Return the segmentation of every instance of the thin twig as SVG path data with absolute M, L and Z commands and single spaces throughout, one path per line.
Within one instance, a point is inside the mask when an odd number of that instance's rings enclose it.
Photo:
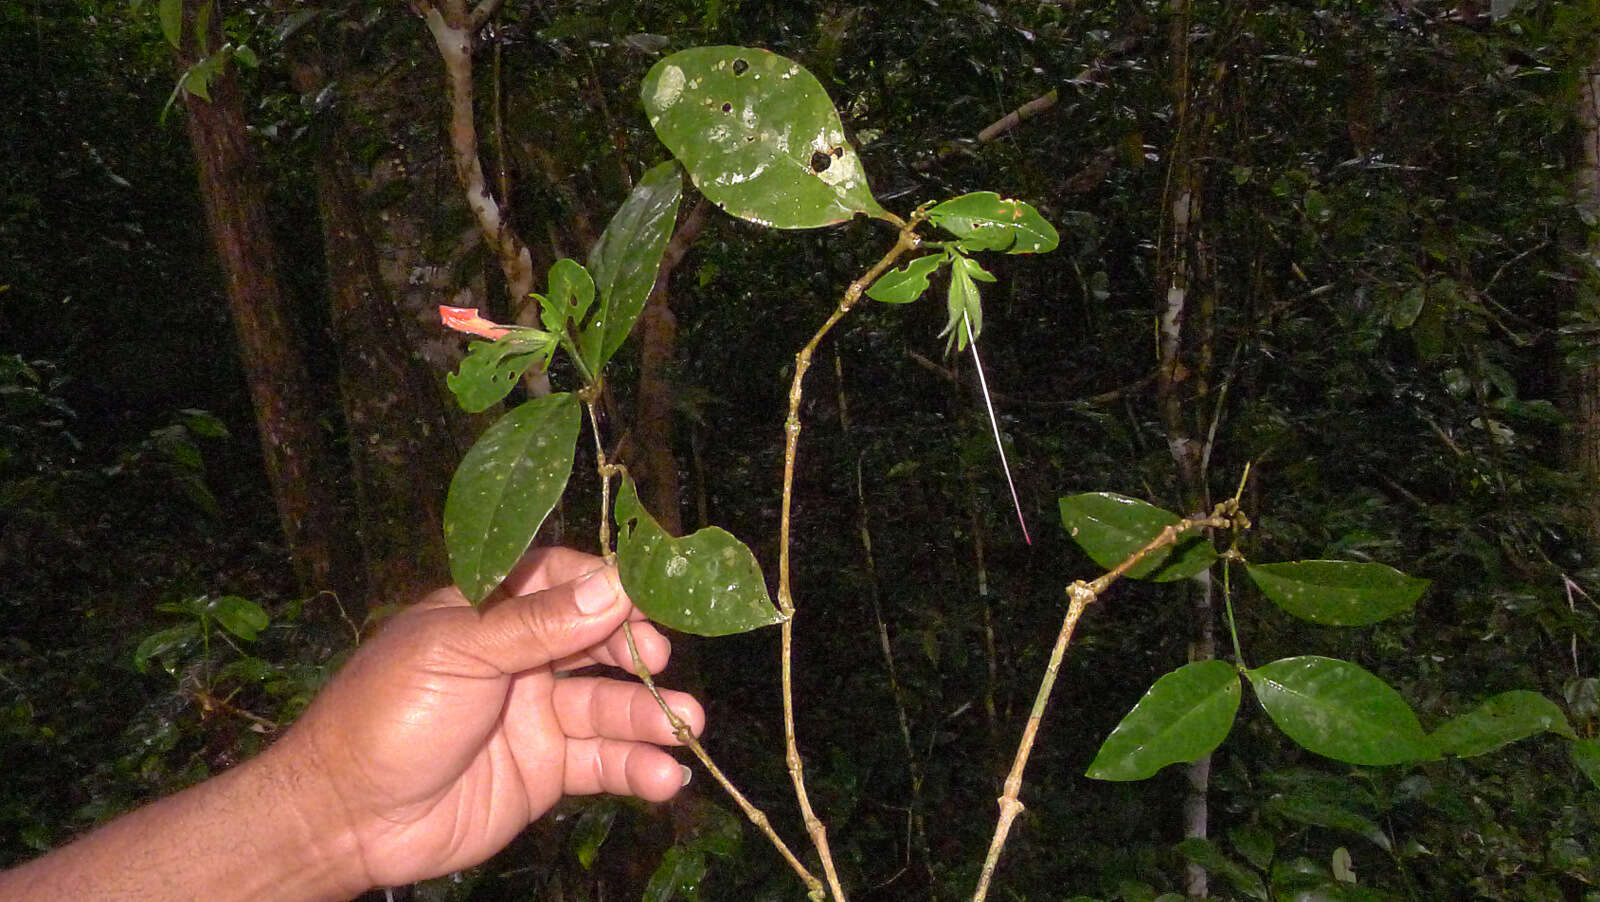
M 789 394 L 789 407 L 785 425 L 786 436 L 780 526 L 778 605 L 781 615 L 781 689 L 787 763 L 796 797 L 808 833 L 821 859 L 831 892 L 837 902 L 846 901 L 827 840 L 825 827 L 812 808 L 804 781 L 802 761 L 798 751 L 794 724 L 792 663 L 794 606 L 790 566 L 791 520 L 794 476 L 800 426 L 799 413 L 802 397 L 802 383 L 816 349 L 824 337 L 850 310 L 869 286 L 904 254 L 919 245 L 912 228 L 921 220 L 915 213 L 909 223 L 899 222 L 900 230 L 896 243 L 872 268 L 848 287 L 838 306 L 796 356 L 795 370 Z
M 1004 793 L 999 800 L 1000 812 L 994 834 L 972 902 L 982 902 L 986 897 L 1001 853 L 1015 818 L 1025 807 L 1019 799 L 1023 773 L 1030 756 L 1062 660 L 1083 611 L 1118 579 L 1151 553 L 1174 544 L 1183 533 L 1196 528 L 1247 528 L 1248 522 L 1239 511 L 1236 501 L 1220 503 L 1210 516 L 1187 518 L 1164 528 L 1155 538 L 1109 571 L 1090 582 L 1076 581 L 1067 588 L 1069 605 L 1022 735 L 1013 764 L 1004 785 Z
M 623 629 L 635 673 L 646 687 L 669 722 L 677 739 L 692 751 L 706 769 L 731 797 L 749 819 L 769 840 L 805 884 L 812 899 L 820 901 L 823 897 L 823 885 L 800 861 L 772 827 L 767 816 L 743 795 L 714 761 L 684 721 L 665 701 L 638 652 L 630 623 L 624 622 Z M 626 472 L 625 468 L 608 462 L 600 436 L 595 399 L 599 393 L 592 383 L 579 393 L 589 415 L 596 446 L 597 470 L 602 482 L 602 503 L 599 528 L 600 547 L 606 563 L 615 563 L 616 556 L 610 545 L 609 519 L 611 515 L 610 486 L 612 477 Z
M 808 895 L 819 902 L 823 899 L 824 888 L 820 880 L 806 868 L 771 825 L 767 815 L 748 800 L 713 760 L 686 723 L 669 706 L 655 684 L 653 678 L 639 654 L 630 624 L 625 623 L 623 629 L 636 675 L 650 692 L 672 727 L 676 738 L 686 746 L 737 804 L 746 816 L 768 839 L 808 888 Z

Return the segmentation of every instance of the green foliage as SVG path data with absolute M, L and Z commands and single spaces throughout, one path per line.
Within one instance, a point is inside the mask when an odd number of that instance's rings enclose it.
M 1145 502 L 1119 494 L 1102 492 L 1084 494 L 1060 499 L 1059 506 L 1063 524 L 1072 538 L 1097 565 L 1110 569 L 1149 543 L 1165 528 L 1178 523 L 1181 518 Z M 1182 538 L 1171 546 L 1154 551 L 1126 571 L 1129 578 L 1168 581 L 1188 578 L 1210 567 L 1216 559 L 1216 554 L 1202 533 Z
M 474 603 L 481 602 L 501 581 L 525 552 L 544 521 L 560 499 L 570 475 L 580 423 L 579 403 L 571 393 L 560 393 L 528 401 L 501 417 L 465 455 L 451 483 L 445 510 L 445 541 L 450 553 L 452 576 L 458 588 Z
M 1384 565 L 1343 561 L 1301 561 L 1247 566 L 1247 572 L 1266 597 L 1294 616 L 1314 623 L 1339 626 L 1360 626 L 1378 622 L 1412 607 L 1427 588 L 1428 580 L 1410 577 Z
M 623 477 L 614 506 L 618 535 L 617 557 L 620 576 L 630 599 L 654 621 L 675 629 L 701 636 L 724 636 L 778 623 L 782 619 L 770 599 L 759 565 L 747 547 L 721 528 L 707 527 L 681 539 L 668 535 L 641 505 L 631 477 Z
M 1237 668 L 1221 660 L 1192 662 L 1158 679 L 1103 744 L 1085 775 L 1100 780 L 1145 780 L 1169 764 L 1194 761 L 1218 747 L 1232 727 L 1242 692 Z
M 1274 722 L 1294 741 L 1317 754 L 1356 764 L 1387 765 L 1431 759 L 1439 753 L 1434 743 L 1425 735 L 1413 711 L 1396 691 L 1364 669 L 1345 661 L 1310 655 L 1283 659 L 1245 671 L 1263 707 Z
M 649 169 L 612 219 L 590 253 L 589 264 L 603 304 L 599 316 L 584 330 L 580 345 L 592 372 L 600 372 L 630 333 L 654 284 L 677 214 L 682 188 L 681 170 L 676 162 L 667 162 Z
M 782 229 L 816 228 L 846 221 L 859 214 L 877 217 L 885 215 L 871 191 L 857 152 L 847 139 L 837 112 L 823 87 L 809 71 L 790 60 L 765 50 L 743 47 L 702 47 L 678 52 L 658 62 L 645 77 L 640 93 L 652 126 L 704 195 L 734 216 Z

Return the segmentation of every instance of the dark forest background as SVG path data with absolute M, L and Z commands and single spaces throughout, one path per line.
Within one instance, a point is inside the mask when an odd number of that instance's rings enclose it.
M 965 898 L 981 865 L 1003 779 L 1074 579 L 1097 572 L 1059 527 L 1060 496 L 1113 490 L 1187 513 L 1233 495 L 1247 463 L 1250 558 L 1376 560 L 1433 581 L 1414 613 L 1370 628 L 1336 629 L 1295 622 L 1234 580 L 1240 631 L 1255 660 L 1312 652 L 1354 660 L 1398 687 L 1430 728 L 1497 692 L 1525 687 L 1559 701 L 1582 738 L 1600 726 L 1600 308 L 1598 304 L 1600 7 L 1591 2 L 1053 2 L 1013 0 L 530 2 L 0 0 L 0 838 L 0 865 L 20 861 L 134 805 L 210 775 L 271 741 L 383 610 L 447 580 L 438 517 L 451 470 L 487 420 L 459 414 L 443 385 L 464 344 L 437 324 L 437 304 L 476 307 L 505 322 L 555 258 L 583 256 L 643 168 L 666 157 L 640 112 L 638 82 L 662 53 L 713 42 L 767 47 L 807 65 L 833 96 L 880 199 L 897 213 L 970 190 L 995 190 L 1038 206 L 1063 237 L 1056 253 L 993 261 L 982 344 L 988 381 L 1033 542 L 1023 543 L 968 357 L 944 355 L 941 303 L 862 306 L 824 348 L 810 377 L 796 506 L 798 732 L 847 887 L 859 898 Z M 1099 744 L 1157 676 L 1208 652 L 1220 623 L 1214 587 L 1122 584 L 1088 614 L 1063 668 L 994 891 L 998 899 L 1142 899 L 1183 891 L 1236 899 L 1600 899 L 1600 795 L 1553 735 L 1484 755 L 1395 768 L 1352 768 L 1297 749 L 1247 699 L 1236 731 L 1207 764 L 1122 785 L 1082 777 Z M 765 230 L 703 207 L 684 215 L 676 261 L 619 362 L 609 426 L 664 524 L 727 527 L 770 565 L 775 554 L 784 403 L 795 352 L 889 240 L 870 222 L 800 233 Z M 573 800 L 484 867 L 405 891 L 420 899 L 802 899 L 804 890 L 706 779 L 692 796 L 659 810 L 617 800 Z M 682 641 L 668 684 L 700 692 L 710 713 L 707 746 L 792 838 L 800 837 L 781 754 L 774 634 Z M 580 490 L 564 501 L 546 540 L 592 547 L 595 502 Z M 489 235 L 464 201 L 462 151 L 481 159 L 483 182 L 509 227 Z M 449 69 L 424 20 L 468 27 L 473 54 Z

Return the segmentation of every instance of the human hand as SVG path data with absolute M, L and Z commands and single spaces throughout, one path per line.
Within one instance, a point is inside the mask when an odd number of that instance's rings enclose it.
M 357 850 L 368 886 L 399 885 L 465 868 L 488 858 L 565 794 L 617 793 L 659 802 L 674 795 L 689 773 L 658 746 L 679 744 L 669 723 L 648 690 L 637 683 L 597 677 L 556 678 L 560 672 L 595 663 L 634 670 L 621 624 L 630 620 L 640 658 L 653 673 L 665 666 L 671 645 L 625 598 L 615 571 L 593 556 L 557 547 L 531 551 L 484 606 L 475 610 L 453 587 L 437 591 L 396 617 L 357 651 L 289 732 L 269 752 L 307 785 L 308 821 L 339 831 L 341 847 Z M 668 705 L 698 735 L 705 713 L 691 696 L 663 690 Z

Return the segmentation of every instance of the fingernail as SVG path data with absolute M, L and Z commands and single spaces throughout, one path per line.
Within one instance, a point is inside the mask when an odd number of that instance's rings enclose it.
M 680 769 L 682 774 L 681 786 L 687 786 L 691 781 L 693 774 L 692 770 L 688 766 L 680 765 Z
M 620 588 L 614 580 L 614 571 L 607 567 L 601 567 L 580 579 L 574 589 L 574 600 L 579 610 L 586 614 L 597 614 L 611 608 L 620 592 Z

